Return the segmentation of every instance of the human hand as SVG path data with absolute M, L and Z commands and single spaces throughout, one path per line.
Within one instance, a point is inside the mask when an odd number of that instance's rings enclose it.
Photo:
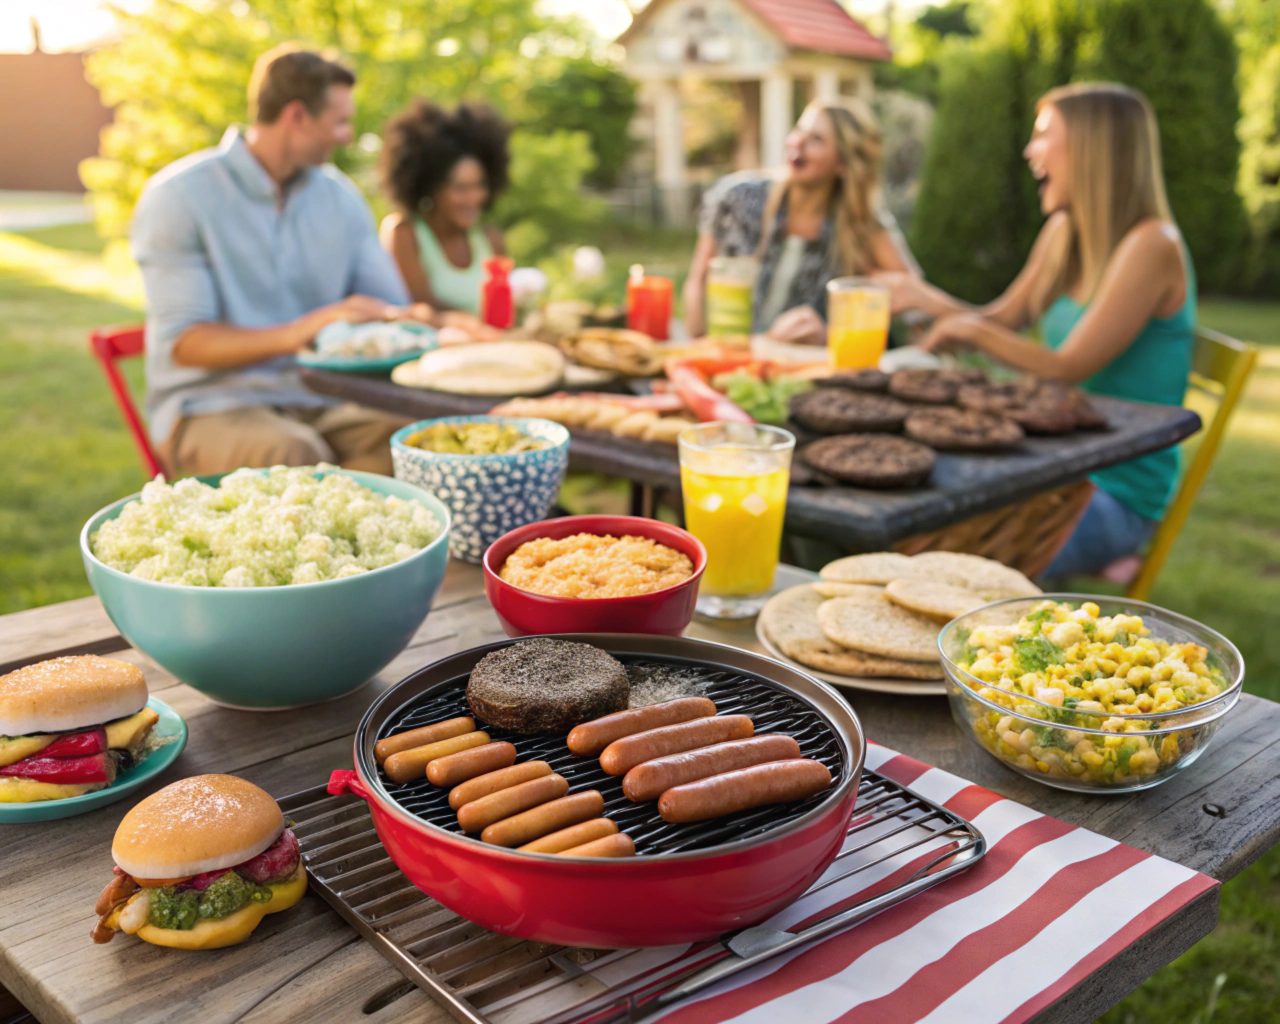
M 435 325 L 442 328 L 451 328 L 462 331 L 471 336 L 472 340 L 483 341 L 495 340 L 501 337 L 501 331 L 485 323 L 474 315 L 457 310 L 447 310 L 441 312 L 435 321 Z
M 890 290 L 890 307 L 891 315 L 896 315 L 905 311 L 917 309 L 926 309 L 928 302 L 926 287 L 921 279 L 905 271 L 877 271 L 870 275 L 874 281 Z
M 826 339 L 827 325 L 812 307 L 805 305 L 789 309 L 780 314 L 766 333 L 767 337 L 779 341 L 793 344 L 822 345 Z
M 971 313 L 963 313 L 937 319 L 922 340 L 917 343 L 918 347 L 930 352 L 969 347 L 978 347 L 977 341 L 981 328 L 981 317 Z

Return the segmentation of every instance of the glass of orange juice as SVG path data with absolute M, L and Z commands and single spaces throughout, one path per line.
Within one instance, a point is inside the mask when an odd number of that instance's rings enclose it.
M 831 367 L 836 370 L 875 368 L 886 349 L 890 320 L 890 294 L 886 287 L 866 278 L 842 277 L 828 281 L 828 350 Z
M 785 513 L 794 436 L 784 429 L 756 424 L 720 421 L 701 424 L 683 431 L 678 438 L 686 527 L 706 546 L 708 561 L 699 589 L 698 613 L 717 618 L 747 618 L 758 613 L 774 583 Z

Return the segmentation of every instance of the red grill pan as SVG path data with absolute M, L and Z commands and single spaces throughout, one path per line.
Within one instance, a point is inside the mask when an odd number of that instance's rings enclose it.
M 626 948 L 707 940 L 762 921 L 798 897 L 816 880 L 839 852 L 852 813 L 864 760 L 864 736 L 855 715 L 833 690 L 809 676 L 750 652 L 694 639 L 626 634 L 561 634 L 555 638 L 593 644 L 624 660 L 670 660 L 747 677 L 798 702 L 830 730 L 839 777 L 806 813 L 771 828 L 700 849 L 679 850 L 681 830 L 697 826 L 669 826 L 653 847 L 678 849 L 609 860 L 522 853 L 492 846 L 416 816 L 399 803 L 378 772 L 372 749 L 386 723 L 400 721 L 407 710 L 457 686 L 485 654 L 517 641 L 505 641 L 454 654 L 410 676 L 378 698 L 362 719 L 355 739 L 355 773 L 335 774 L 330 791 L 354 793 L 368 802 L 377 833 L 390 857 L 413 884 L 451 910 L 491 931 L 544 942 L 600 948 Z

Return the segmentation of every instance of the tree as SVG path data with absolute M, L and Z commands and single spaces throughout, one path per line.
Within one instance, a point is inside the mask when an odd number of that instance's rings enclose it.
M 925 160 L 922 183 L 909 230 L 910 245 L 930 278 L 946 290 L 972 301 L 988 300 L 1006 286 L 1026 255 L 1037 228 L 1035 186 L 1018 154 L 1032 115 L 1019 80 L 1019 64 L 1007 47 L 983 44 L 951 50 L 941 64 L 940 99 Z
M 615 186 L 633 149 L 629 124 L 637 106 L 635 85 L 612 66 L 596 60 L 589 55 L 568 60 L 557 77 L 534 83 L 528 94 L 528 103 L 534 113 L 526 124 L 530 128 L 545 132 L 561 130 L 585 132 L 590 139 L 596 160 L 596 167 L 588 177 L 589 183 L 602 187 Z
M 1261 295 L 1275 296 L 1280 293 L 1280 41 L 1261 58 L 1243 99 L 1244 111 L 1240 126 L 1240 135 L 1243 146 L 1241 165 L 1240 188 L 1250 219 L 1251 235 L 1249 280 L 1252 290 Z
M 1206 0 L 1011 0 L 996 11 L 980 37 L 970 44 L 955 39 L 942 51 L 939 107 L 911 238 L 926 271 L 973 300 L 990 298 L 1010 281 L 1021 266 L 1040 223 L 1033 184 L 1020 155 L 1031 127 L 1036 99 L 1050 88 L 1073 81 L 1114 80 L 1137 87 L 1149 97 L 1160 121 L 1164 169 L 1171 203 L 1205 289 L 1239 287 L 1245 229 L 1242 204 L 1235 190 L 1240 149 L 1234 132 L 1240 109 L 1234 82 L 1236 54 L 1230 33 Z M 964 267 L 971 252 L 973 267 Z
M 465 98 L 488 101 L 518 121 L 530 115 L 527 97 L 533 84 L 556 77 L 565 65 L 564 48 L 586 48 L 577 22 L 539 16 L 534 0 L 317 0 L 211 0 L 197 5 L 178 0 L 154 0 L 137 14 L 118 9 L 122 38 L 89 57 L 88 76 L 115 111 L 115 123 L 103 133 L 99 157 L 83 162 L 80 175 L 91 192 L 99 227 L 109 238 L 126 235 L 136 199 L 148 177 L 177 158 L 217 143 L 227 125 L 246 119 L 245 89 L 255 57 L 280 42 L 293 39 L 311 47 L 335 49 L 357 71 L 357 144 L 336 155 L 339 165 L 362 181 L 379 146 L 382 124 L 417 94 L 448 105 Z M 568 147 L 561 175 L 528 183 L 514 166 L 510 193 L 517 198 L 524 189 L 554 190 L 558 197 L 544 196 L 539 200 L 570 207 L 582 181 L 576 143 L 563 136 L 558 144 Z

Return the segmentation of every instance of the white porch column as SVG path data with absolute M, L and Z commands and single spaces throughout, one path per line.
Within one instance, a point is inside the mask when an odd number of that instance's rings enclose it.
M 840 96 L 840 79 L 839 70 L 832 68 L 821 68 L 814 73 L 814 98 L 818 100 L 828 100 Z
M 670 223 L 682 224 L 687 216 L 686 169 L 678 84 L 671 79 L 653 82 L 656 171 L 656 182 L 662 191 L 664 210 Z
M 762 164 L 766 167 L 775 167 L 781 165 L 785 157 L 785 138 L 791 127 L 793 95 L 793 81 L 789 75 L 780 71 L 772 71 L 761 80 L 761 119 L 760 142 Z

